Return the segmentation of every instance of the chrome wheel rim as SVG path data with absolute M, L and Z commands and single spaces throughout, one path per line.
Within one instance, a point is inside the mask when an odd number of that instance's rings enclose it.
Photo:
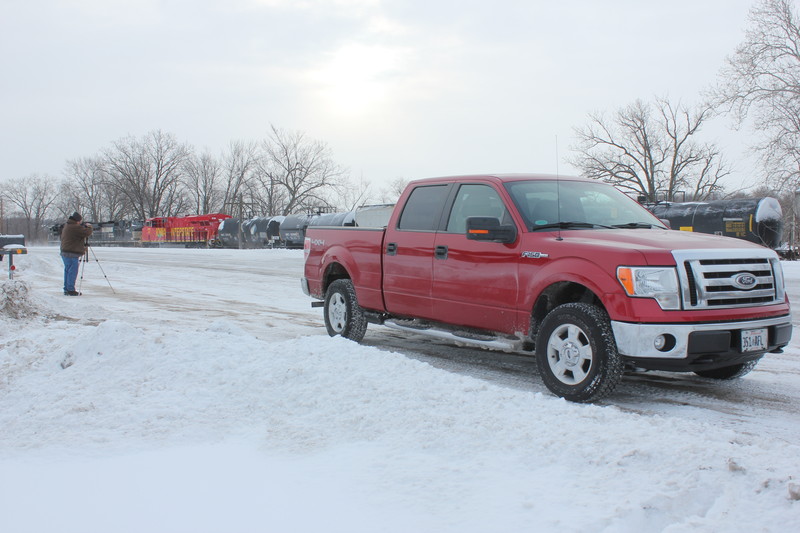
M 337 292 L 330 297 L 328 308 L 328 318 L 332 329 L 337 333 L 341 333 L 345 328 L 347 317 L 347 304 L 344 297 L 341 293 Z
M 561 382 L 567 385 L 576 385 L 585 380 L 591 370 L 593 361 L 593 352 L 587 334 L 579 327 L 573 324 L 563 324 L 555 329 L 550 336 L 547 346 L 547 358 L 550 369 L 555 377 Z

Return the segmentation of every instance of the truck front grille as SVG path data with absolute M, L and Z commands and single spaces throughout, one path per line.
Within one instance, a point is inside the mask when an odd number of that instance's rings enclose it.
M 712 251 L 673 251 L 676 260 L 681 281 L 684 309 L 711 309 L 760 306 L 783 302 L 784 298 L 782 275 L 777 257 L 769 250 L 763 251 L 726 250 Z

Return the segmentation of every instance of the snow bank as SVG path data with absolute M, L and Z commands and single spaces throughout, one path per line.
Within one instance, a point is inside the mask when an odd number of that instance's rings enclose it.
M 5 317 L 17 319 L 32 316 L 41 315 L 41 310 L 38 304 L 34 302 L 31 292 L 27 284 L 21 281 L 8 280 L 0 282 L 0 317 Z

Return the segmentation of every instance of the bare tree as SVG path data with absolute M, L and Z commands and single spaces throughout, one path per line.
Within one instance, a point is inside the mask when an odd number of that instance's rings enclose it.
M 274 216 L 282 214 L 287 203 L 287 196 L 285 188 L 273 179 L 269 169 L 265 164 L 267 160 L 262 156 L 259 160 L 258 166 L 254 175 L 255 185 L 254 184 L 255 192 L 253 201 L 256 203 L 255 209 L 260 213 L 269 216 Z
M 337 207 L 346 211 L 351 211 L 364 204 L 369 201 L 371 190 L 371 185 L 362 174 L 356 182 L 346 177 L 342 177 L 334 189 L 334 197 L 333 202 Z
M 250 142 L 232 141 L 223 157 L 222 169 L 224 186 L 223 205 L 231 205 L 245 201 L 252 205 L 253 197 L 254 176 L 258 167 L 259 158 L 257 144 Z
M 198 156 L 193 154 L 187 159 L 185 166 L 185 186 L 194 206 L 194 212 L 198 214 L 206 214 L 221 211 L 223 203 L 223 195 L 219 189 L 222 174 L 219 162 L 208 151 Z
M 182 181 L 186 161 L 192 152 L 187 145 L 179 143 L 173 135 L 158 130 L 148 134 L 141 139 L 127 138 L 115 142 L 112 147 L 104 152 L 104 162 L 112 184 L 130 203 L 133 214 L 138 218 L 144 219 L 159 216 L 168 216 L 177 214 L 187 208 L 188 202 L 183 192 Z
M 66 214 L 74 209 L 80 211 L 87 220 L 96 221 L 104 220 L 104 209 L 110 188 L 107 184 L 102 159 L 85 157 L 67 161 L 65 172 L 66 177 L 64 201 L 69 203 L 62 208 Z M 111 219 L 113 209 L 108 209 L 107 213 Z
M 307 138 L 303 132 L 296 131 L 290 132 L 271 126 L 271 136 L 264 142 L 263 149 L 264 154 L 263 169 L 265 178 L 278 186 L 285 193 L 285 201 L 282 214 L 286 215 L 298 210 L 311 210 L 322 207 L 332 207 L 329 198 L 331 192 L 345 175 L 345 170 L 334 162 L 330 148 L 325 143 Z
M 610 120 L 603 114 L 589 114 L 590 123 L 582 128 L 575 128 L 578 143 L 571 148 L 576 154 L 568 160 L 587 176 L 609 182 L 622 189 L 654 201 L 661 193 L 672 199 L 675 192 L 689 189 L 694 199 L 700 200 L 708 198 L 721 190 L 720 180 L 731 173 L 714 144 L 698 142 L 696 135 L 710 115 L 710 108 L 706 107 L 690 110 L 680 104 L 674 105 L 664 98 L 658 98 L 652 105 L 639 100 L 617 111 Z
M 736 126 L 741 127 L 749 117 L 760 139 L 753 147 L 760 155 L 769 181 L 779 188 L 796 188 L 800 182 L 800 22 L 791 0 L 761 0 L 750 11 L 748 28 L 744 41 L 727 60 L 720 73 L 720 83 L 710 91 L 712 104 L 722 111 L 732 113 Z
M 45 236 L 44 223 L 50 214 L 51 207 L 56 200 L 58 193 L 58 185 L 54 178 L 48 176 L 35 174 L 28 177 L 8 180 L 0 190 L 0 194 L 6 201 L 6 210 L 9 204 L 15 206 L 26 221 L 25 235 L 31 242 L 40 242 Z
M 402 177 L 398 177 L 393 179 L 386 188 L 382 188 L 379 197 L 379 201 L 383 203 L 396 203 L 403 191 L 404 191 L 410 180 Z

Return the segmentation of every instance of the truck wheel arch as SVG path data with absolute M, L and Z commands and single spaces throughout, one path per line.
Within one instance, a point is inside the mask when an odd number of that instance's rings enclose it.
M 324 295 L 330 285 L 330 284 L 339 279 L 352 279 L 350 275 L 343 265 L 337 262 L 333 262 L 327 266 L 323 278 L 323 282 L 322 289 Z
M 528 337 L 535 344 L 542 321 L 555 308 L 566 303 L 585 303 L 594 305 L 605 310 L 604 306 L 601 300 L 589 287 L 573 281 L 559 281 L 549 285 L 539 294 L 532 308 Z

